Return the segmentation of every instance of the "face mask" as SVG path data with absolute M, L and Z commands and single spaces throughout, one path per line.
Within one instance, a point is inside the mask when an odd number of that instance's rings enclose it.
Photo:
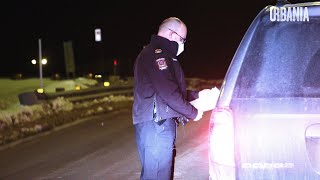
M 177 56 L 179 56 L 184 50 L 184 43 L 180 42 L 178 42 L 178 47 Z

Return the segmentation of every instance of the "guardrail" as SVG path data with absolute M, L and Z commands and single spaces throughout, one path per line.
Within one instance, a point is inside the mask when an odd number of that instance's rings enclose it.
M 104 96 L 109 95 L 112 93 L 116 93 L 118 94 L 132 92 L 133 94 L 133 86 L 131 85 L 120 85 L 120 86 L 100 87 L 95 87 L 79 90 L 68 91 L 64 92 L 60 92 L 45 94 L 46 97 L 44 98 L 49 99 L 53 99 L 59 97 L 64 97 L 68 99 L 77 99 L 77 97 L 86 97 L 91 96 L 96 98 Z
M 28 92 L 20 94 L 19 97 L 20 104 L 25 105 L 31 105 L 39 103 L 45 101 L 54 99 L 58 97 L 63 97 L 68 100 L 72 102 L 78 102 L 91 100 L 99 98 L 101 98 L 112 95 L 133 95 L 133 86 L 131 85 L 119 85 L 121 86 L 100 87 L 95 87 L 79 90 L 67 91 L 65 92 L 47 93 L 40 94 L 36 92 Z
M 99 98 L 101 98 L 112 95 L 120 95 L 133 96 L 133 88 L 129 88 L 131 89 L 114 90 L 110 90 L 107 92 L 102 92 L 95 94 L 84 95 L 78 96 L 64 97 L 68 100 L 72 102 L 78 102 L 91 100 Z
M 100 87 L 89 88 L 80 90 L 76 90 L 64 92 L 60 92 L 49 94 L 46 95 L 46 100 L 54 99 L 58 97 L 63 97 L 68 100 L 72 102 L 86 101 L 98 98 L 101 98 L 112 95 L 132 95 L 133 93 L 133 86 L 129 85 L 122 85 L 120 86 Z
M 101 86 L 97 87 L 93 87 L 85 89 L 69 91 L 65 91 L 52 93 L 46 93 L 40 94 L 36 92 L 28 92 L 20 94 L 19 97 L 20 104 L 25 105 L 30 105 L 38 103 L 42 101 L 50 100 L 59 97 L 63 97 L 68 100 L 72 102 L 86 101 L 98 98 L 101 98 L 112 95 L 133 95 L 133 84 L 121 84 L 107 87 Z M 188 85 L 189 89 L 194 89 L 199 90 L 208 88 L 210 89 L 215 86 L 219 88 L 221 86 L 223 79 L 213 80 L 207 80 L 194 78 L 189 80 L 187 77 L 186 82 Z

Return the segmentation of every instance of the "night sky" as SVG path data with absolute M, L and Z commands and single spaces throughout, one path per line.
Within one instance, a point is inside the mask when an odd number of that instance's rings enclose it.
M 43 56 L 48 59 L 48 64 L 43 68 L 46 76 L 56 73 L 65 74 L 64 61 L 63 42 L 71 40 L 73 44 L 77 75 L 82 75 L 89 72 L 96 73 L 104 72 L 108 74 L 112 73 L 112 63 L 115 58 L 119 61 L 119 73 L 124 76 L 132 75 L 132 67 L 136 57 L 144 45 L 148 44 L 151 34 L 156 34 L 160 23 L 166 18 L 174 16 L 185 22 L 188 28 L 188 34 L 184 52 L 179 59 L 187 77 L 214 78 L 223 78 L 234 54 L 245 32 L 256 15 L 266 6 L 275 4 L 275 0 L 238 1 L 234 2 L 224 0 L 219 3 L 211 0 L 205 1 L 185 1 L 179 0 L 173 1 L 116 1 L 112 2 L 108 0 L 100 1 L 37 1 L 31 0 L 27 1 L 12 1 L 2 7 L 1 15 L 4 20 L 1 27 L 2 31 L 1 76 L 11 76 L 16 73 L 21 73 L 27 76 L 38 76 L 38 67 L 31 64 L 31 59 L 38 59 L 38 38 L 42 38 Z M 94 41 L 94 28 L 101 28 L 103 43 L 99 44 Z

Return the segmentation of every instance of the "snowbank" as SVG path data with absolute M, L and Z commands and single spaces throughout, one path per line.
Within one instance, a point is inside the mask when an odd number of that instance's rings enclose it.
M 0 116 L 0 145 L 1 145 L 26 137 L 34 134 L 52 129 L 57 126 L 71 122 L 81 118 L 105 113 L 122 108 L 128 108 L 132 106 L 133 97 L 123 96 L 111 96 L 113 95 L 99 99 L 78 103 L 74 103 L 70 102 L 62 97 L 60 97 L 46 103 L 30 106 L 24 106 L 17 111 L 13 112 L 5 112 L 1 111 Z

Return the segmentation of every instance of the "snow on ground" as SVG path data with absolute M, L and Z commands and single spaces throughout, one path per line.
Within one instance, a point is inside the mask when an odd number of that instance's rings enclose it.
M 124 96 L 122 95 L 116 96 L 111 95 L 106 97 L 83 102 L 79 103 L 73 103 L 61 97 L 55 99 L 46 103 L 39 104 L 30 106 L 22 106 L 19 111 L 11 112 L 0 112 L 0 145 L 1 145 L 36 134 L 42 132 L 49 130 L 61 125 L 73 122 L 79 119 L 95 115 L 106 113 L 124 108 L 130 108 L 132 104 L 133 98 L 132 96 Z
M 3 111 L 8 111 L 10 112 L 18 110 L 20 107 L 19 102 L 18 95 L 25 92 L 30 92 L 35 91 L 38 87 L 39 89 L 40 83 L 39 79 L 35 78 L 32 78 L 28 79 L 17 80 L 7 79 L 0 79 L 0 110 Z M 84 89 L 97 84 L 97 80 L 82 78 L 78 78 L 74 80 L 51 80 L 47 78 L 44 78 L 43 81 L 44 88 L 46 93 L 51 93 L 55 92 L 56 88 L 63 88 L 66 90 L 64 91 L 74 90 L 76 85 L 80 85 L 82 89 Z

